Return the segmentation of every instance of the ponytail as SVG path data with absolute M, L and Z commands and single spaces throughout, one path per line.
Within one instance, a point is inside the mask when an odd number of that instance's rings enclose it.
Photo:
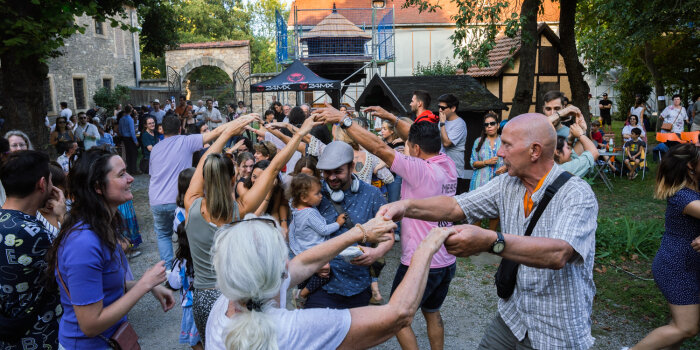
M 249 310 L 244 307 L 242 311 L 238 311 L 238 309 L 235 317 L 230 318 L 224 330 L 226 349 L 278 350 L 276 329 L 272 317 L 266 313 L 275 307 L 273 302 L 270 300 L 262 306 L 261 311 L 253 310 Z
M 214 221 L 221 221 L 230 222 L 232 219 L 232 215 L 234 204 L 234 200 L 231 194 L 231 179 L 233 175 L 232 166 L 227 164 L 225 159 L 219 154 L 210 154 L 205 161 L 203 169 L 203 175 L 205 186 L 205 199 L 208 213 Z

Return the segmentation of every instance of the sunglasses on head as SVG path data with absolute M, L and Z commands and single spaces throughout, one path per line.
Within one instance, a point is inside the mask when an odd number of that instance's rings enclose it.
M 277 223 L 273 220 L 268 218 L 256 217 L 258 218 L 253 218 L 240 220 L 236 220 L 232 221 L 229 225 L 233 226 L 233 225 L 244 222 L 249 222 L 258 221 L 270 224 L 271 225 L 276 228 L 277 227 Z
M 494 121 L 492 122 L 484 122 L 484 127 L 496 126 L 498 123 Z

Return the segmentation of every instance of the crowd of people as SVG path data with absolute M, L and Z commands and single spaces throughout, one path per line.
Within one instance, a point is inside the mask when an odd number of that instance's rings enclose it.
M 587 349 L 593 346 L 591 311 L 596 290 L 593 279 L 598 203 L 589 184 L 582 179 L 597 163 L 615 165 L 603 152 L 611 148 L 609 113 L 589 128 L 581 111 L 559 91 L 547 92 L 541 112 L 514 116 L 505 122 L 494 111 L 485 114 L 478 130 L 470 130 L 458 113 L 460 102 L 452 93 L 437 97 L 437 115 L 431 111 L 431 95 L 418 89 L 409 103 L 415 118 L 400 117 L 377 105 L 364 109 L 365 119 L 342 107 L 289 106 L 275 101 L 265 113 L 251 114 L 243 103 L 226 105 L 223 114 L 212 99 L 193 104 L 185 98 L 136 108 L 127 104 L 107 117 L 96 108 L 73 116 L 66 104 L 52 128 L 49 143 L 56 148 L 56 161 L 33 148 L 27 135 L 16 129 L 0 140 L 0 179 L 1 183 L 0 236 L 7 252 L 0 257 L 0 346 L 4 349 L 102 349 L 137 341 L 126 315 L 145 294 L 152 293 L 166 312 L 175 306 L 178 289 L 182 311 L 179 342 L 195 349 L 368 348 L 395 336 L 403 349 L 419 348 L 411 323 L 419 308 L 424 317 L 431 349 L 444 349 L 445 325 L 440 312 L 457 269 L 456 258 L 489 252 L 502 258 L 496 278 L 498 308 L 479 345 L 479 349 Z M 700 277 L 685 267 L 700 268 L 699 145 L 686 144 L 669 148 L 658 169 L 656 197 L 668 200 L 665 236 L 653 265 L 655 280 L 670 305 L 673 322 L 650 333 L 633 349 L 657 349 L 676 345 L 698 333 Z M 128 261 L 139 256 L 141 237 L 131 190 L 134 174 L 149 174 L 148 198 L 160 260 L 136 280 Z M 644 106 L 634 107 L 621 134 L 625 141 L 624 166 L 633 179 L 646 146 Z M 401 254 L 388 299 L 377 288 L 387 253 L 399 241 Z M 673 105 L 661 115 L 674 128 L 685 120 Z M 469 149 L 468 131 L 480 134 Z M 609 109 L 606 95 L 599 108 Z M 286 305 L 289 288 L 293 307 Z

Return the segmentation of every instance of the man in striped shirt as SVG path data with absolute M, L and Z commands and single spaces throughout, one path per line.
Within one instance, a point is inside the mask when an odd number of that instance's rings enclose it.
M 445 243 L 449 253 L 464 257 L 483 252 L 493 252 L 497 242 L 506 245 L 499 255 L 520 264 L 514 293 L 507 299 L 499 299 L 498 312 L 482 339 L 479 349 L 546 349 L 558 348 L 575 349 L 589 349 L 593 344 L 590 316 L 595 289 L 592 272 L 595 252 L 595 235 L 598 206 L 590 185 L 576 177 L 569 179 L 554 196 L 529 237 L 524 235 L 535 208 L 543 197 L 546 188 L 563 172 L 553 161 L 556 138 L 556 132 L 545 116 L 538 114 L 525 114 L 512 119 L 503 130 L 501 147 L 498 152 L 508 169 L 508 175 L 499 176 L 477 190 L 454 197 L 435 197 L 419 200 L 404 200 L 383 206 L 378 214 L 396 220 L 406 217 L 430 221 L 475 221 L 485 218 L 500 217 L 503 234 L 471 225 L 455 226 L 455 231 Z

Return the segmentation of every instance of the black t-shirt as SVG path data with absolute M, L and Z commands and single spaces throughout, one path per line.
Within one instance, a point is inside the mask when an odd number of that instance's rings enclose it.
M 600 116 L 603 117 L 609 117 L 611 109 L 607 108 L 603 109 L 602 107 L 600 110 Z M 613 104 L 612 103 L 610 100 L 600 100 L 598 104 L 606 107 Z

